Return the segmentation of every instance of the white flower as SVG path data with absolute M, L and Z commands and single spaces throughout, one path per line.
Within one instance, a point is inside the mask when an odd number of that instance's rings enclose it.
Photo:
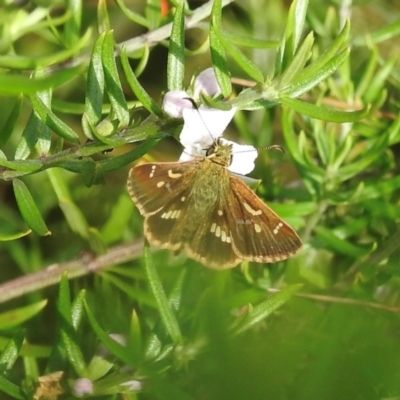
M 183 91 L 171 91 L 165 94 L 163 102 L 163 108 L 166 113 L 174 118 L 184 118 L 184 125 L 180 135 L 180 141 L 184 147 L 184 149 L 179 161 L 189 161 L 196 157 L 206 157 L 207 150 L 211 148 L 215 141 L 220 138 L 236 112 L 237 108 L 233 107 L 227 111 L 213 108 L 209 108 L 201 105 L 196 109 L 190 99 L 190 95 Z M 241 145 L 221 138 L 223 144 L 232 144 L 232 161 L 228 168 L 231 172 L 244 175 L 250 173 L 254 168 L 254 162 L 257 156 L 257 151 L 253 146 Z M 194 83 L 194 100 L 199 99 L 201 92 L 211 97 L 220 94 L 221 90 L 216 79 L 213 69 L 209 68 L 199 74 Z

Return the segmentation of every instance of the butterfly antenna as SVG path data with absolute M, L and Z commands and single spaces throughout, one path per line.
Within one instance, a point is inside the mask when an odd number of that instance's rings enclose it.
M 215 139 L 212 135 L 205 122 L 201 114 L 197 105 L 193 99 L 189 97 L 188 97 L 184 99 L 190 101 L 194 109 L 197 111 L 198 115 L 202 122 L 207 132 L 210 136 L 213 141 L 215 141 Z
M 282 153 L 286 153 L 285 152 L 282 146 L 278 145 L 269 145 L 271 146 L 261 147 L 256 150 L 278 150 L 282 152 Z

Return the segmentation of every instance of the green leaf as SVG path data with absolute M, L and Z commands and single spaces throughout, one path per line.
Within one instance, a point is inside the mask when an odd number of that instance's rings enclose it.
M 85 300 L 84 302 L 85 309 L 88 317 L 89 322 L 93 330 L 98 338 L 107 349 L 116 357 L 126 364 L 131 366 L 135 368 L 136 366 L 134 364 L 131 356 L 127 350 L 127 348 L 114 340 L 101 328 L 91 311 Z
M 105 81 L 104 83 L 104 74 L 102 60 L 103 43 L 105 37 L 105 33 L 102 33 L 98 38 L 94 44 L 87 74 L 85 105 L 85 114 L 92 126 L 96 126 L 101 120 Z M 86 136 L 93 140 L 91 133 L 87 133 L 85 128 L 84 130 Z
M 138 99 L 147 110 L 151 113 L 161 117 L 163 114 L 160 108 L 149 95 L 144 89 L 141 85 L 130 67 L 128 58 L 126 53 L 126 49 L 127 48 L 123 47 L 121 53 L 121 61 L 124 72 L 125 72 L 126 78 L 132 90 Z
M 106 32 L 110 31 L 111 27 L 110 20 L 107 7 L 107 1 L 105 0 L 99 0 L 97 4 L 97 13 L 98 29 L 100 34 L 104 32 Z
M 175 344 L 182 342 L 182 337 L 179 326 L 173 311 L 170 306 L 155 266 L 151 251 L 148 245 L 145 245 L 144 254 L 145 266 L 149 284 L 152 292 L 157 303 L 161 318 L 167 331 Z
M 283 89 L 289 85 L 304 67 L 304 66 L 311 56 L 311 51 L 314 41 L 313 32 L 310 32 L 305 39 L 302 44 L 299 50 L 295 55 L 293 59 L 289 64 L 287 68 L 283 71 L 282 75 L 277 78 L 278 83 L 277 84 L 278 88 Z
M 102 167 L 104 172 L 108 172 L 119 169 L 124 166 L 138 159 L 144 155 L 159 142 L 159 138 L 152 138 L 145 141 L 138 146 L 132 150 L 122 155 L 118 156 L 108 159 L 102 160 L 100 163 Z
M 22 390 L 16 385 L 12 383 L 8 380 L 0 376 L 0 390 L 15 399 L 22 400 L 26 399 L 26 395 L 23 395 Z
M 346 240 L 340 238 L 328 229 L 319 225 L 315 230 L 317 237 L 325 243 L 336 253 L 342 254 L 357 259 L 364 256 L 369 253 L 370 253 L 371 249 L 366 249 L 355 245 Z
M 231 94 L 232 90 L 231 80 L 224 48 L 217 35 L 220 34 L 221 26 L 221 0 L 214 0 L 211 17 L 211 21 L 209 34 L 210 44 L 210 49 L 212 62 L 217 81 L 221 89 L 223 96 L 227 97 Z
M 9 329 L 18 325 L 33 317 L 39 313 L 47 304 L 47 300 L 43 300 L 20 308 L 5 312 L 0 314 L 0 329 L 4 330 Z
M 303 286 L 300 284 L 295 284 L 283 289 L 278 293 L 272 296 L 266 300 L 259 304 L 253 307 L 249 307 L 249 311 L 247 313 L 244 318 L 240 319 L 238 323 L 236 320 L 232 328 L 236 334 L 240 334 L 250 329 L 262 321 L 274 312 L 291 299 L 291 297 Z
M 31 231 L 30 229 L 22 232 L 11 234 L 0 233 L 0 241 L 13 241 L 22 237 L 26 236 L 31 233 Z
M 61 137 L 70 142 L 76 144 L 80 144 L 79 136 L 67 125 L 56 116 L 45 104 L 38 95 L 30 96 L 35 111 L 39 116 L 42 121 L 53 131 Z
M 313 74 L 309 75 L 307 72 L 303 74 L 301 73 L 286 87 L 278 94 L 282 97 L 297 97 L 306 92 L 310 90 L 330 76 L 345 62 L 348 57 L 350 50 L 347 48 L 334 57 L 322 67 L 317 71 Z
M 284 34 L 277 54 L 275 68 L 275 76 L 280 75 L 287 67 L 291 62 L 297 50 L 303 31 L 308 4 L 308 0 L 294 0 L 291 4 Z
M 355 122 L 363 118 L 368 114 L 369 110 L 368 108 L 362 110 L 352 111 L 343 111 L 337 110 L 320 105 L 316 105 L 292 98 L 282 97 L 280 99 L 283 104 L 289 107 L 297 112 L 308 116 L 313 118 L 339 123 L 351 122 Z
M 124 15 L 129 19 L 135 23 L 143 26 L 150 29 L 150 22 L 145 18 L 141 15 L 127 8 L 124 3 L 123 0 L 115 0 L 115 1 L 120 8 Z
M 83 376 L 86 367 L 83 355 L 77 342 L 77 335 L 72 323 L 72 310 L 71 306 L 69 284 L 67 276 L 67 272 L 62 276 L 59 288 L 59 294 L 57 304 L 58 320 L 61 338 L 69 361 L 73 366 L 76 372 L 79 376 Z
M 387 83 L 387 80 L 392 71 L 395 67 L 397 63 L 398 57 L 397 55 L 390 57 L 388 61 L 382 66 L 380 68 L 375 74 L 369 86 L 364 95 L 364 101 L 368 103 L 374 101 L 379 97 Z
M 103 240 L 106 244 L 111 244 L 120 241 L 124 235 L 125 229 L 129 223 L 130 219 L 133 209 L 133 203 L 131 199 L 125 194 L 127 193 L 122 193 L 119 197 L 117 201 L 113 206 L 109 214 L 110 215 L 107 221 L 101 230 L 101 236 Z M 120 218 L 122 214 L 125 218 Z
M 102 59 L 104 71 L 105 83 L 112 107 L 116 117 L 119 121 L 119 126 L 125 127 L 129 125 L 129 114 L 127 105 L 118 74 L 115 59 L 114 49 L 113 30 L 106 33 L 104 38 L 102 52 Z
M 81 35 L 82 15 L 82 0 L 69 0 L 67 3 L 67 11 L 70 17 L 67 21 L 64 26 L 64 35 L 67 42 L 69 46 L 74 46 L 79 40 Z
M 18 96 L 9 115 L 7 117 L 4 123 L 1 127 L 0 144 L 1 149 L 7 142 L 13 132 L 16 125 L 19 117 L 21 113 L 23 102 L 23 96 Z
M 185 1 L 180 1 L 175 11 L 173 22 L 171 35 L 169 43 L 169 47 L 167 69 L 167 84 L 168 90 L 183 90 L 183 85 L 185 69 L 185 48 L 184 35 L 185 29 L 184 25 L 185 17 L 184 13 L 185 9 Z
M 242 70 L 246 73 L 258 83 L 264 82 L 264 77 L 262 73 L 257 66 L 240 51 L 237 47 L 230 43 L 230 41 L 224 38 L 224 37 L 219 31 L 215 30 L 215 34 L 217 35 L 219 40 L 221 44 L 224 48 L 231 56 Z
M 19 95 L 22 93 L 29 95 L 30 94 L 35 94 L 36 92 L 58 86 L 76 77 L 81 71 L 82 67 L 74 67 L 76 68 L 65 69 L 56 72 L 44 78 L 30 78 L 20 75 L 0 74 L 0 95 Z
M 45 236 L 51 234 L 46 225 L 31 195 L 28 189 L 24 183 L 18 179 L 13 179 L 13 183 L 14 193 L 17 201 L 18 207 L 25 221 L 30 228 L 37 234 L 41 236 Z
M 4 376 L 6 372 L 11 370 L 17 360 L 23 344 L 25 337 L 25 333 L 23 329 L 19 329 L 8 342 L 2 352 L 0 356 L 0 376 Z

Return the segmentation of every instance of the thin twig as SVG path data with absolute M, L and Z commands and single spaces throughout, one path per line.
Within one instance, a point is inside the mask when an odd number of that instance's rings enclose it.
M 388 306 L 383 304 L 367 301 L 358 300 L 349 298 L 342 298 L 331 296 L 300 293 L 296 292 L 294 296 L 306 298 L 323 302 L 327 302 L 341 304 L 345 304 L 366 307 L 385 310 L 391 312 L 400 313 L 400 308 L 393 306 Z M 280 291 L 280 289 L 270 288 L 266 290 L 271 293 L 276 293 Z
M 53 264 L 44 269 L 28 275 L 20 277 L 0 285 L 0 303 L 16 298 L 59 283 L 62 275 L 66 272 L 68 273 L 68 278 L 72 279 L 93 273 L 97 273 L 111 266 L 123 263 L 137 258 L 142 255 L 143 245 L 143 238 L 133 242 L 110 248 L 106 254 L 94 258 L 87 254 L 83 255 L 79 259 L 62 263 Z

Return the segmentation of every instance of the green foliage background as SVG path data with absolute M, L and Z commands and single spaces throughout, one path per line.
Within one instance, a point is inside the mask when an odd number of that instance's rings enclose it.
M 180 1 L 86 2 L 75 0 L 17 2 L 4 0 L 0 4 L 0 261 L 0 399 L 72 399 L 82 396 L 104 399 L 400 399 L 399 198 L 400 87 L 399 62 L 400 4 L 395 1 L 239 1 L 190 2 L 185 6 Z M 183 122 L 167 118 L 160 110 L 162 96 L 167 90 L 188 88 L 192 77 L 212 64 L 227 100 L 212 100 L 214 107 L 232 105 L 240 108 L 225 136 L 258 147 L 279 143 L 287 153 L 261 152 L 252 176 L 262 181 L 257 193 L 300 233 L 305 248 L 289 261 L 268 265 L 246 263 L 229 271 L 212 271 L 181 255 L 143 248 L 142 219 L 126 192 L 128 170 L 138 160 L 178 160 L 181 148 L 177 138 Z M 45 386 L 41 377 L 60 371 L 63 377 L 52 375 L 57 384 Z

